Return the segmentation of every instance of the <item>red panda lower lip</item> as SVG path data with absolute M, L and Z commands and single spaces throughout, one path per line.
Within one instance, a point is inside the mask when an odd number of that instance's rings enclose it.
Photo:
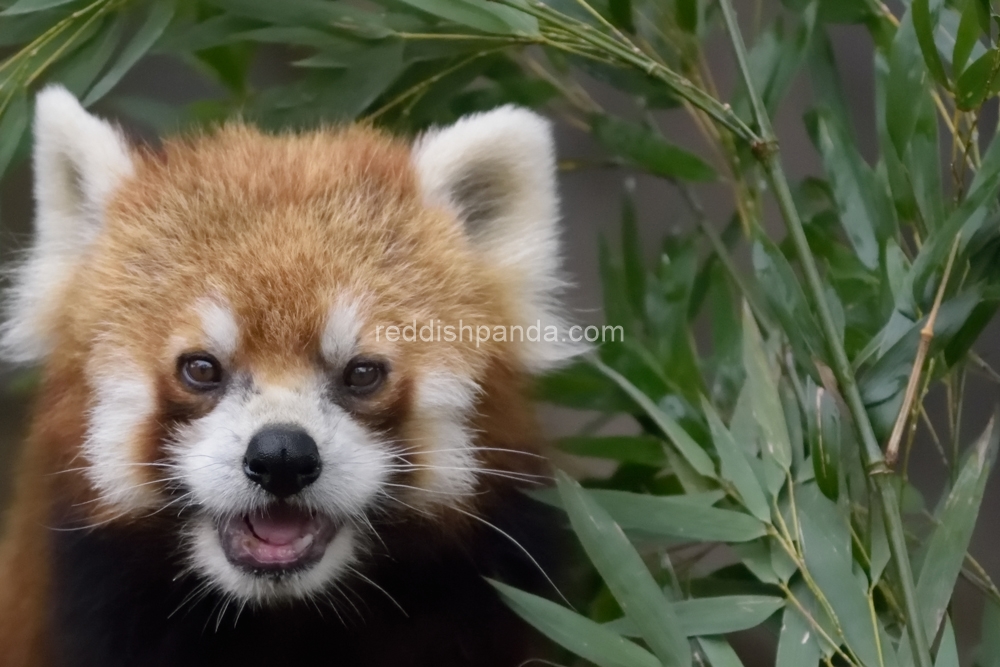
M 314 564 L 320 560 L 336 534 L 337 528 L 333 521 L 328 517 L 282 504 L 223 521 L 219 526 L 219 539 L 227 559 L 236 566 L 253 571 L 283 572 L 300 569 Z

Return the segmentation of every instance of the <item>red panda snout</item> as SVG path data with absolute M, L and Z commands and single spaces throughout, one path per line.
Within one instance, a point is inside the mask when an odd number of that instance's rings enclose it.
M 318 479 L 322 466 L 316 442 L 306 431 L 294 425 L 273 425 L 260 430 L 251 438 L 243 461 L 245 474 L 263 489 L 277 498 L 282 499 L 295 495 Z

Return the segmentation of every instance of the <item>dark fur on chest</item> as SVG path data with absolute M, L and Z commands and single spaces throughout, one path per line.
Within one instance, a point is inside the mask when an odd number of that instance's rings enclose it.
M 387 552 L 364 559 L 362 572 L 385 592 L 353 575 L 332 596 L 337 602 L 295 602 L 264 609 L 239 608 L 212 594 L 194 603 L 184 602 L 202 582 L 191 575 L 177 577 L 183 568 L 176 537 L 161 528 L 111 527 L 53 533 L 55 569 L 50 639 L 58 667 L 164 667 L 317 665 L 355 667 L 514 667 L 537 653 L 538 636 L 504 607 L 483 577 L 488 576 L 550 596 L 552 592 L 539 571 L 514 544 L 488 527 L 478 528 L 466 539 L 447 548 L 434 548 L 425 535 L 397 526 L 386 537 Z M 486 519 L 517 539 L 549 573 L 554 568 L 558 523 L 552 512 L 516 492 L 509 492 Z

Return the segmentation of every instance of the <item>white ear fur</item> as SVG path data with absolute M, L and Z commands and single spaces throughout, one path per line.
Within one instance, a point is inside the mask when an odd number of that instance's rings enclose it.
M 506 272 L 517 294 L 520 322 L 526 327 L 540 322 L 542 331 L 548 326 L 558 327 L 560 339 L 525 343 L 522 358 L 531 371 L 541 371 L 558 365 L 581 351 L 580 347 L 562 341 L 566 336 L 566 328 L 556 297 L 565 284 L 561 276 L 558 221 L 559 211 L 556 176 L 555 150 L 549 122 L 529 110 L 512 106 L 504 106 L 491 111 L 467 116 L 448 127 L 429 131 L 415 143 L 413 158 L 425 199 L 429 204 L 451 208 L 465 225 L 470 237 L 489 262 Z
M 36 212 L 35 238 L 24 262 L 16 269 L 7 303 L 6 318 L 0 339 L 0 351 L 6 359 L 21 362 L 39 361 L 47 355 L 51 346 L 51 319 L 60 291 L 73 274 L 78 263 L 100 231 L 106 203 L 118 185 L 133 172 L 133 167 L 127 144 L 120 132 L 108 123 L 87 113 L 73 95 L 61 86 L 48 86 L 36 97 L 34 163 Z

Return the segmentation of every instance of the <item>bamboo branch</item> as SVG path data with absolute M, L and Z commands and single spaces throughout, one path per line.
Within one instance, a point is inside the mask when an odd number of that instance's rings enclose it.
M 924 363 L 934 336 L 934 328 L 957 252 L 960 239 L 956 234 L 947 262 L 941 282 L 938 289 L 932 309 L 924 326 L 920 332 L 920 341 L 913 367 L 908 382 L 904 396 L 904 400 L 890 436 L 885 452 L 885 461 L 888 466 L 894 466 L 898 457 L 898 450 L 903 431 L 911 413 L 919 384 Z
M 914 581 L 906 545 L 896 492 L 889 476 L 882 453 L 863 402 L 848 358 L 824 295 L 824 288 L 777 153 L 777 142 L 769 117 L 750 76 L 746 48 L 739 30 L 731 0 L 718 0 L 730 36 L 740 70 L 746 85 L 759 130 L 760 142 L 753 151 L 768 175 L 786 226 L 794 244 L 832 359 L 832 368 L 848 405 L 863 446 L 862 450 L 869 473 L 879 494 L 885 518 L 891 552 L 902 587 L 904 607 L 908 618 L 907 627 L 917 667 L 931 667 L 930 651 L 916 599 Z

